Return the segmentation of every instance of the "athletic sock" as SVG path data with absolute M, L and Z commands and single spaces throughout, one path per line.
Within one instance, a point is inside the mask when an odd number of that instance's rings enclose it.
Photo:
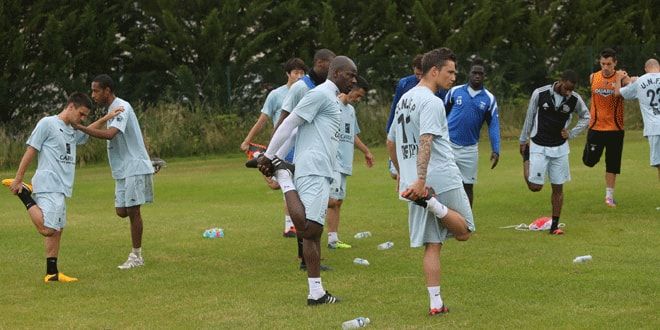
M 302 260 L 301 263 L 301 264 L 305 264 L 303 253 L 303 239 L 299 237 L 297 237 L 298 253 L 298 257 Z
M 275 173 L 276 178 L 278 182 L 283 193 L 296 189 L 293 183 L 290 172 L 286 170 L 277 170 Z
M 440 309 L 443 305 L 443 301 L 441 297 L 440 290 L 440 286 L 435 286 L 431 287 L 427 287 L 428 293 L 429 291 L 430 305 L 430 309 Z
M 441 219 L 445 217 L 448 213 L 448 208 L 437 200 L 435 197 L 431 197 L 427 202 L 427 210 L 434 214 L 437 218 Z
M 30 209 L 32 206 L 36 205 L 36 203 L 32 197 L 30 192 L 26 189 L 22 189 L 21 193 L 17 194 L 17 195 L 23 204 L 25 205 L 26 209 Z
M 58 274 L 57 261 L 57 257 L 48 257 L 47 259 L 46 257 L 47 270 L 47 274 L 51 275 L 52 274 Z
M 559 219 L 559 217 L 557 216 L 552 216 L 552 222 L 551 226 L 550 231 L 551 232 L 557 229 L 558 229 Z
M 294 225 L 292 221 L 290 216 L 289 215 L 285 215 L 284 224 L 284 232 L 288 232 L 292 226 L 293 228 L 294 226 Z
M 606 198 L 610 198 L 613 199 L 614 197 L 614 188 L 606 188 Z
M 338 241 L 339 240 L 338 237 L 337 232 L 328 232 L 328 243 L 333 243 Z
M 323 288 L 321 279 L 320 277 L 318 278 L 308 278 L 309 292 L 309 297 L 312 299 L 318 299 L 324 296 L 325 295 L 325 291 Z
M 139 248 L 132 248 L 132 253 L 136 255 L 139 258 L 141 258 L 141 247 Z

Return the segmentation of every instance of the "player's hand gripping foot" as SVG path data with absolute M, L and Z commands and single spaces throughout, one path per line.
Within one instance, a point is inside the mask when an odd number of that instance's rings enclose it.
M 338 297 L 332 296 L 327 290 L 324 295 L 318 299 L 314 299 L 308 298 L 307 301 L 307 305 L 309 306 L 327 304 L 331 304 L 336 303 L 341 301 Z
M 279 158 L 278 157 L 274 157 L 272 161 L 273 168 L 273 172 L 277 171 L 278 170 L 284 170 L 289 171 L 292 177 L 295 171 L 295 165 Z
M 561 228 L 557 228 L 555 229 L 550 229 L 549 234 L 552 235 L 562 235 L 564 234 L 563 230 L 559 229 Z
M 297 236 L 297 234 L 296 230 L 294 226 L 291 226 L 289 229 L 283 232 L 283 237 L 288 238 L 293 238 Z
M 33 190 L 31 185 L 21 182 L 21 185 L 16 187 L 12 187 L 14 182 L 14 179 L 3 179 L 2 182 L 3 185 L 8 187 L 14 192 L 17 194 L 23 191 L 23 190 L 27 190 L 28 193 L 32 193 Z M 16 190 L 12 189 L 15 188 Z
M 124 264 L 118 266 L 119 269 L 128 269 L 142 266 L 144 265 L 144 261 L 142 257 L 139 257 L 135 254 L 131 252 L 128 257 L 127 261 L 123 263 Z
M 429 310 L 429 315 L 432 316 L 436 316 L 436 315 L 440 316 L 445 314 L 449 312 L 449 309 L 445 306 L 444 305 L 440 308 L 433 308 Z
M 426 187 L 426 196 L 423 197 L 413 201 L 416 204 L 423 207 L 427 207 L 427 201 L 431 198 L 435 196 L 435 193 L 432 187 Z
M 79 281 L 77 280 L 79 279 L 72 277 L 70 277 L 60 272 L 56 274 L 47 274 L 44 279 L 45 284 L 46 283 L 51 282 L 62 282 L 66 283 Z

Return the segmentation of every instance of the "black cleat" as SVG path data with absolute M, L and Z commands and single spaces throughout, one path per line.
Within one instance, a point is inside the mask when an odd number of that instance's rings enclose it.
M 273 167 L 273 172 L 277 171 L 278 170 L 285 170 L 289 171 L 292 177 L 295 171 L 295 165 L 279 158 L 278 157 L 274 157 L 272 161 Z
M 152 165 L 154 168 L 154 173 L 158 173 L 161 169 L 162 168 L 167 167 L 167 163 L 163 160 L 159 158 L 152 158 L 151 161 Z
M 414 201 L 413 202 L 418 205 L 425 208 L 427 207 L 427 201 L 434 196 L 435 196 L 435 193 L 433 189 L 434 188 L 428 187 L 426 189 L 426 196 L 421 198 Z
M 263 157 L 261 155 L 260 156 L 252 158 L 253 159 L 248 160 L 245 164 L 246 167 L 249 168 L 257 168 L 258 162 L 259 157 Z
M 318 299 L 312 299 L 308 298 L 307 301 L 307 305 L 310 306 L 326 304 L 331 304 L 336 303 L 341 301 L 338 297 L 332 296 L 327 290 L 324 295 Z

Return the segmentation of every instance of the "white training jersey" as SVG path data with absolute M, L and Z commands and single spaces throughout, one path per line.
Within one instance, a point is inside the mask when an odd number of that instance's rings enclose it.
M 338 143 L 338 131 L 340 123 L 340 113 L 338 96 L 339 91 L 336 85 L 330 79 L 306 93 L 292 112 L 306 121 L 298 129 L 295 145 L 295 154 L 294 163 L 296 164 L 295 177 L 315 175 L 332 178 L 336 163 Z
M 644 123 L 644 136 L 655 135 L 660 135 L 660 73 L 647 73 L 628 85 L 620 89 L 621 95 L 626 99 L 638 99 Z
M 108 151 L 108 157 L 112 173 L 113 179 L 123 179 L 127 177 L 155 173 L 145 146 L 141 130 L 135 112 L 129 103 L 119 98 L 116 98 L 108 108 L 108 113 L 120 107 L 124 107 L 124 111 L 106 123 L 108 128 L 115 127 L 120 131 L 112 139 L 107 141 Z
M 87 142 L 88 136 L 80 131 L 76 130 L 70 125 L 68 125 L 57 116 L 49 116 L 40 120 L 31 134 L 27 142 L 28 145 L 39 151 L 38 158 L 38 165 L 32 180 L 33 192 L 38 193 L 50 193 L 54 192 L 63 194 L 67 197 L 71 197 L 73 184 L 75 175 L 76 151 L 76 145 Z
M 341 120 L 338 137 L 339 139 L 339 143 L 337 155 L 337 163 L 336 170 L 341 173 L 347 175 L 352 175 L 352 168 L 354 156 L 354 146 L 355 136 L 361 132 L 358 125 L 354 107 L 350 104 L 343 104 L 340 100 Z
M 397 104 L 394 119 L 388 135 L 389 140 L 395 142 L 400 178 L 399 193 L 401 193 L 417 180 L 417 158 L 420 136 L 426 134 L 433 134 L 430 158 L 427 170 L 426 184 L 434 189 L 437 194 L 462 187 L 462 178 L 455 162 L 449 139 L 448 126 L 443 101 L 435 95 L 429 88 L 422 86 L 416 86 L 403 95 Z
M 261 112 L 271 118 L 273 125 L 276 125 L 279 119 L 281 113 L 283 101 L 289 90 L 289 87 L 285 84 L 273 90 L 269 93 L 263 106 Z

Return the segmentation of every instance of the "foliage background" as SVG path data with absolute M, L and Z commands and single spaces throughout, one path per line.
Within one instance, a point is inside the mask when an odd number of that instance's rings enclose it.
M 26 136 L 40 117 L 58 112 L 68 94 L 74 91 L 88 91 L 91 79 L 97 74 L 108 73 L 118 82 L 118 95 L 137 106 L 144 122 L 151 116 L 173 120 L 145 127 L 147 138 L 156 143 L 170 130 L 188 130 L 177 134 L 193 145 L 151 145 L 158 156 L 216 153 L 235 148 L 254 120 L 268 91 L 285 82 L 281 65 L 290 57 L 300 57 L 310 64 L 314 50 L 324 47 L 353 58 L 374 88 L 369 97 L 370 112 L 384 116 L 397 79 L 410 73 L 409 63 L 414 55 L 441 46 L 451 47 L 459 57 L 459 82 L 464 82 L 469 59 L 479 55 L 487 60 L 488 72 L 487 87 L 497 95 L 501 107 L 521 109 L 532 89 L 549 82 L 563 69 L 572 68 L 580 74 L 582 87 L 588 82 L 588 75 L 597 68 L 596 56 L 603 47 L 613 47 L 620 53 L 620 65 L 634 75 L 642 73 L 643 63 L 650 56 L 658 57 L 660 28 L 652 19 L 658 15 L 657 3 L 650 0 L 611 1 L 597 0 L 563 0 L 381 1 L 239 1 L 107 0 L 33 1 L 6 0 L 0 3 L 0 59 L 0 138 L 21 142 L 17 147 L 2 143 L 0 166 L 21 149 Z M 226 145 L 193 147 L 210 141 L 208 134 L 221 134 Z M 375 130 L 382 130 L 382 118 L 373 116 Z M 230 132 L 211 133 L 219 127 Z M 519 112 L 507 117 L 518 121 Z M 183 124 L 188 119 L 195 125 Z

